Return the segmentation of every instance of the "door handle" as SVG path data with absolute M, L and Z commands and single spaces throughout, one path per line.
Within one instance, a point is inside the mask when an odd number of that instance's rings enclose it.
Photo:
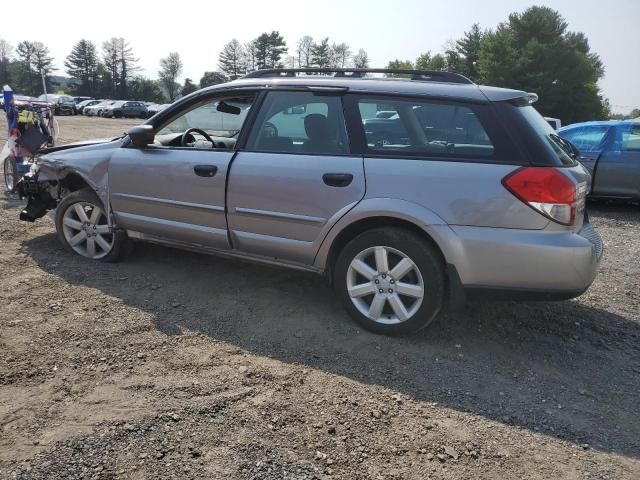
M 322 178 L 325 184 L 329 186 L 338 187 L 344 187 L 349 186 L 353 179 L 353 174 L 343 173 L 325 173 Z
M 203 177 L 213 177 L 217 172 L 217 166 L 213 165 L 197 165 L 195 166 L 194 167 L 194 171 L 196 175 Z

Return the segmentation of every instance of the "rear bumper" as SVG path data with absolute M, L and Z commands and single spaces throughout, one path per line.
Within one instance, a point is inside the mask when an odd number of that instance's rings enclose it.
M 449 230 L 440 229 L 440 234 L 450 238 L 435 238 L 443 250 L 447 262 L 455 267 L 461 286 L 467 294 L 478 290 L 496 296 L 521 297 L 543 299 L 564 299 L 579 296 L 590 286 L 596 276 L 599 263 L 603 253 L 603 245 L 597 231 L 587 222 L 579 232 L 561 232 L 458 226 L 451 226 Z

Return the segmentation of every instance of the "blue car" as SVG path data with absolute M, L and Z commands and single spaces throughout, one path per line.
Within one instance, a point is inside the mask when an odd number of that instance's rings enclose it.
M 558 134 L 564 139 L 569 141 L 578 149 L 580 154 L 578 160 L 592 173 L 591 197 L 596 198 L 640 202 L 640 120 L 625 120 L 623 121 L 594 121 L 569 125 L 558 130 Z

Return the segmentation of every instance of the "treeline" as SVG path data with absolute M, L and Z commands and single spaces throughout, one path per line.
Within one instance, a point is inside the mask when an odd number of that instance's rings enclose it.
M 543 114 L 561 119 L 566 124 L 586 120 L 605 119 L 611 116 L 608 100 L 603 97 L 597 83 L 604 74 L 604 68 L 599 56 L 591 51 L 587 38 L 583 33 L 569 32 L 567 22 L 558 12 L 546 7 L 531 7 L 523 12 L 512 14 L 494 30 L 484 30 L 476 23 L 460 39 L 447 43 L 443 52 L 433 55 L 428 51 L 414 60 L 394 60 L 388 63 L 388 68 L 409 68 L 439 70 L 446 70 L 463 74 L 476 83 L 517 89 L 538 93 L 539 99 L 535 107 Z
M 608 118 L 611 114 L 608 102 L 601 94 L 597 82 L 604 74 L 604 68 L 598 55 L 592 52 L 585 34 L 568 31 L 567 23 L 558 12 L 546 7 L 531 7 L 523 12 L 512 14 L 494 30 L 486 29 L 475 23 L 460 39 L 449 41 L 441 52 L 426 51 L 413 60 L 396 59 L 389 62 L 387 68 L 441 70 L 461 73 L 477 83 L 519 89 L 537 93 L 540 99 L 536 106 L 543 114 L 562 119 L 564 124 L 585 120 Z M 93 42 L 83 39 L 76 43 L 64 62 L 65 72 L 76 81 L 69 93 L 104 98 L 133 99 L 160 102 L 170 101 L 204 87 L 235 79 L 253 70 L 288 67 L 346 67 L 369 68 L 369 57 L 364 49 L 354 50 L 344 42 L 336 43 L 327 38 L 316 40 L 310 36 L 301 37 L 291 50 L 278 30 L 263 33 L 245 44 L 234 38 L 223 46 L 218 58 L 218 70 L 204 72 L 199 81 L 188 78 L 179 83 L 184 66 L 178 52 L 169 53 L 160 63 L 157 81 L 141 76 L 138 61 L 125 38 L 112 38 L 102 43 L 100 51 Z M 0 38 L 0 84 L 10 83 L 17 92 L 35 96 L 42 92 L 41 75 L 51 84 L 50 74 L 55 70 L 48 48 L 40 42 L 22 41 L 15 48 Z
M 218 64 L 220 71 L 230 79 L 235 79 L 251 71 L 278 68 L 309 68 L 313 67 L 324 68 L 365 68 L 369 66 L 368 54 L 363 48 L 354 53 L 349 45 L 345 43 L 331 43 L 328 37 L 316 41 L 310 36 L 304 36 L 297 41 L 295 55 L 288 55 L 288 50 L 285 40 L 276 30 L 270 33 L 264 33 L 248 43 L 241 44 L 237 39 L 233 39 L 224 46 L 219 56 Z

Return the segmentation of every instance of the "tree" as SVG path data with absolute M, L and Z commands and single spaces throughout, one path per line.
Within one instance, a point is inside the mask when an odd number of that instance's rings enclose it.
M 264 69 L 281 68 L 281 58 L 287 51 L 286 42 L 279 32 L 273 31 L 270 33 L 263 33 L 251 42 L 251 55 L 253 56 L 252 69 Z
M 114 37 L 109 40 L 104 42 L 102 46 L 103 52 L 103 60 L 105 68 L 109 73 L 110 89 L 110 96 L 120 96 L 120 98 L 128 98 L 128 88 L 127 84 L 130 78 L 138 69 L 136 65 L 137 60 L 134 56 L 131 48 L 124 38 L 120 37 Z
M 256 58 L 257 52 L 256 39 L 244 45 L 244 63 L 248 72 L 257 70 L 257 63 Z
M 246 57 L 243 46 L 239 43 L 237 39 L 233 39 L 224 46 L 219 56 L 218 66 L 230 79 L 234 80 L 245 74 L 247 69 L 246 61 Z
M 567 32 L 567 24 L 559 13 L 547 7 L 531 7 L 523 12 L 511 14 L 507 22 L 500 24 L 495 31 L 486 33 L 482 41 L 477 67 L 482 81 L 492 85 L 508 87 L 538 93 L 539 100 L 535 107 L 545 115 L 559 118 L 565 123 L 604 118 L 609 114 L 607 104 L 601 95 L 597 82 L 605 72 L 598 55 L 590 51 L 588 41 L 584 34 Z
M 331 52 L 332 66 L 340 68 L 344 68 L 348 67 L 351 60 L 351 50 L 347 43 L 342 42 L 338 44 L 333 44 L 331 48 Z
M 134 57 L 132 49 L 123 38 L 119 38 L 117 44 L 118 54 L 118 58 L 120 65 L 120 81 L 119 90 L 121 98 L 129 98 L 127 84 L 130 77 L 138 68 L 136 64 L 138 60 Z
M 0 86 L 11 83 L 10 66 L 13 51 L 13 47 L 10 43 L 3 39 L 0 39 Z
M 307 68 L 312 66 L 312 51 L 315 43 L 312 37 L 308 35 L 301 37 L 297 44 L 297 50 L 296 50 L 298 66 L 302 68 Z
M 216 71 L 212 72 L 205 72 L 203 76 L 200 80 L 200 88 L 204 88 L 208 86 L 224 83 L 230 80 L 221 72 Z
M 460 72 L 475 82 L 481 80 L 477 68 L 477 63 L 479 59 L 482 41 L 485 34 L 481 29 L 479 24 L 476 23 L 471 26 L 470 32 L 464 32 L 464 37 L 456 41 L 456 50 L 462 58 L 461 59 L 462 68 Z
M 397 59 L 389 62 L 386 68 L 389 69 L 394 69 L 411 70 L 415 68 L 412 62 L 408 60 L 401 60 Z M 411 77 L 411 75 L 405 74 L 388 73 L 384 76 L 391 77 L 399 78 L 406 77 Z
M 332 55 L 331 48 L 329 44 L 329 38 L 327 37 L 320 41 L 320 42 L 313 45 L 311 53 L 311 62 L 314 67 L 323 68 L 328 68 L 332 66 Z
M 415 68 L 421 70 L 445 70 L 447 66 L 447 62 L 445 58 L 442 54 L 437 54 L 432 56 L 430 51 L 427 51 L 419 56 L 416 60 L 415 64 Z
M 158 103 L 166 103 L 166 97 L 161 87 L 158 82 L 141 76 L 135 76 L 129 82 L 128 87 L 130 96 L 136 100 L 147 101 Z
M 97 50 L 95 44 L 88 40 L 82 39 L 74 45 L 71 52 L 67 57 L 64 63 L 66 69 L 66 73 L 72 77 L 77 79 L 81 82 L 76 92 L 80 95 L 91 96 L 95 96 L 95 87 L 98 77 L 98 63 Z
M 18 88 L 28 95 L 34 95 L 35 92 L 34 87 L 34 77 L 32 67 L 34 48 L 33 42 L 29 41 L 21 41 L 17 46 L 16 52 L 19 60 L 20 66 L 18 72 L 20 76 L 18 80 Z
M 37 41 L 32 43 L 33 48 L 32 59 L 32 65 L 35 73 L 41 78 L 42 78 L 47 86 L 47 90 L 50 90 L 50 85 L 49 80 L 47 77 L 55 68 L 53 65 L 53 57 L 50 56 L 49 49 L 41 42 Z M 40 91 L 38 88 L 36 91 Z
M 367 52 L 363 49 L 359 49 L 357 53 L 354 55 L 353 59 L 353 63 L 355 68 L 368 68 L 369 66 L 369 60 Z
M 186 78 L 184 82 L 184 84 L 181 91 L 181 96 L 185 96 L 198 90 L 198 86 L 192 82 L 191 78 Z
M 171 52 L 168 56 L 160 60 L 160 65 L 161 67 L 158 73 L 160 82 L 167 92 L 170 102 L 173 102 L 177 96 L 179 87 L 177 80 L 183 69 L 183 65 L 178 52 Z
M 102 48 L 103 52 L 102 58 L 105 70 L 108 74 L 103 76 L 104 80 L 107 81 L 109 86 L 107 90 L 108 92 L 107 97 L 115 97 L 116 95 L 119 83 L 119 75 L 120 71 L 118 59 L 118 39 L 114 37 L 111 40 L 103 42 Z

